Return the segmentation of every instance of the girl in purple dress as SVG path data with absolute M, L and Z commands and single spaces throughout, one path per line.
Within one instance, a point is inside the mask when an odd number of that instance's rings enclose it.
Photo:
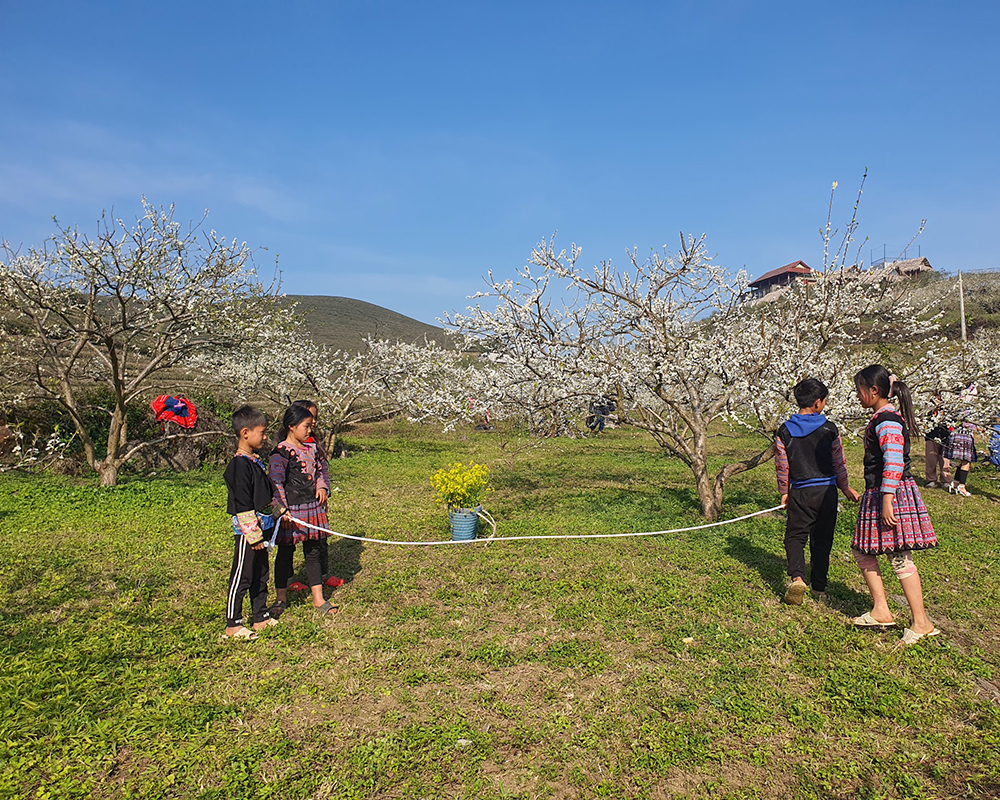
M 296 545 L 301 543 L 304 555 L 306 577 L 312 597 L 312 605 L 325 617 L 336 612 L 338 608 L 324 599 L 321 560 L 321 543 L 329 534 L 316 528 L 329 528 L 326 508 L 329 480 L 320 462 L 315 442 L 310 442 L 314 418 L 308 409 L 293 404 L 285 412 L 277 438 L 279 443 L 270 456 L 268 473 L 275 486 L 274 501 L 289 510 L 282 518 L 276 541 L 278 545 L 274 571 L 277 602 L 271 613 L 281 613 L 287 606 L 288 582 L 293 573 L 292 561 Z M 309 525 L 291 521 L 291 516 Z

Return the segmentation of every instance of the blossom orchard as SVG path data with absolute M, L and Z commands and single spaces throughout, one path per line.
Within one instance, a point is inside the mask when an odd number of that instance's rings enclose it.
M 584 400 L 600 394 L 616 399 L 619 420 L 649 433 L 660 446 L 691 469 L 704 515 L 711 520 L 719 518 L 726 481 L 772 457 L 774 431 L 791 408 L 791 387 L 804 377 L 816 377 L 835 387 L 842 398 L 852 395 L 849 379 L 860 364 L 874 359 L 875 348 L 895 343 L 934 340 L 939 332 L 934 308 L 914 306 L 902 285 L 845 264 L 856 224 L 853 217 L 838 247 L 831 253 L 832 225 L 824 229 L 824 269 L 811 284 L 794 286 L 771 304 L 748 302 L 746 272 L 731 273 L 715 263 L 703 237 L 681 236 L 679 251 L 655 250 L 641 258 L 636 248 L 627 252 L 624 268 L 605 260 L 589 270 L 580 267 L 581 247 L 557 251 L 552 240 L 540 242 L 516 277 L 500 281 L 490 272 L 486 279 L 488 290 L 476 296 L 491 300 L 445 320 L 471 343 L 487 343 L 501 369 L 492 379 L 503 383 L 502 391 L 516 392 L 530 414 L 577 415 Z M 712 470 L 708 443 L 728 426 L 758 435 L 759 450 Z
M 143 198 L 143 214 L 131 225 L 105 214 L 93 237 L 63 226 L 43 246 L 23 252 L 4 241 L 0 271 L 0 291 L 8 311 L 2 322 L 7 340 L 0 349 L 0 366 L 11 379 L 0 388 L 6 399 L 27 402 L 46 398 L 58 401 L 71 418 L 88 464 L 100 474 L 102 484 L 116 484 L 120 468 L 144 448 L 178 437 L 172 433 L 150 441 L 128 442 L 127 407 L 132 400 L 151 394 L 164 371 L 187 368 L 198 356 L 237 345 L 252 351 L 256 340 L 268 328 L 268 303 L 274 300 L 274 287 L 262 284 L 253 265 L 253 250 L 244 242 L 223 239 L 214 230 L 205 232 L 201 223 L 184 226 L 174 218 L 174 208 L 157 208 Z M 107 438 L 102 444 L 93 440 L 87 425 L 88 408 L 80 396 L 81 386 L 104 385 L 112 395 Z M 207 431 L 183 436 L 218 436 L 220 431 Z

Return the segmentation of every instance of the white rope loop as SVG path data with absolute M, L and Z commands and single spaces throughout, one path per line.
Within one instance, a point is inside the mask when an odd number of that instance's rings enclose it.
M 423 546 L 456 545 L 496 542 L 513 542 L 533 540 L 600 539 L 638 537 L 652 536 L 700 530 L 727 525 L 780 510 L 784 507 L 779 505 L 774 507 L 753 512 L 736 518 L 694 526 L 659 531 L 600 534 L 562 534 L 503 537 L 463 540 L 413 541 L 382 540 L 339 533 L 335 531 L 308 523 L 295 517 L 289 513 L 286 517 L 296 524 L 345 539 L 375 544 L 405 546 Z

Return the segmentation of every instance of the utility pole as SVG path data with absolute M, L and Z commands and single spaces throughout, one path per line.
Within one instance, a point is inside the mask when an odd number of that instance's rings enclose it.
M 961 337 L 963 342 L 967 342 L 967 336 L 965 312 L 964 293 L 962 274 L 960 270 L 958 272 L 958 283 L 960 306 L 961 328 Z

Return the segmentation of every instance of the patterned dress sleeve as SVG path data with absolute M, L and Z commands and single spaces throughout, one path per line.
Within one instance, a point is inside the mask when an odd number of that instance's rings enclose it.
M 903 466 L 903 452 L 904 442 L 902 425 L 896 420 L 887 419 L 877 424 L 875 430 L 883 456 L 883 468 L 881 490 L 882 494 L 894 494 L 899 485 L 902 478 Z
M 284 508 L 288 508 L 289 506 L 285 489 L 285 482 L 288 465 L 288 455 L 279 448 L 276 448 L 271 455 L 268 466 L 268 474 L 275 486 L 274 501 Z
M 783 495 L 788 494 L 789 488 L 789 467 L 786 448 L 780 436 L 776 438 L 776 449 L 775 460 L 777 481 L 779 493 Z

